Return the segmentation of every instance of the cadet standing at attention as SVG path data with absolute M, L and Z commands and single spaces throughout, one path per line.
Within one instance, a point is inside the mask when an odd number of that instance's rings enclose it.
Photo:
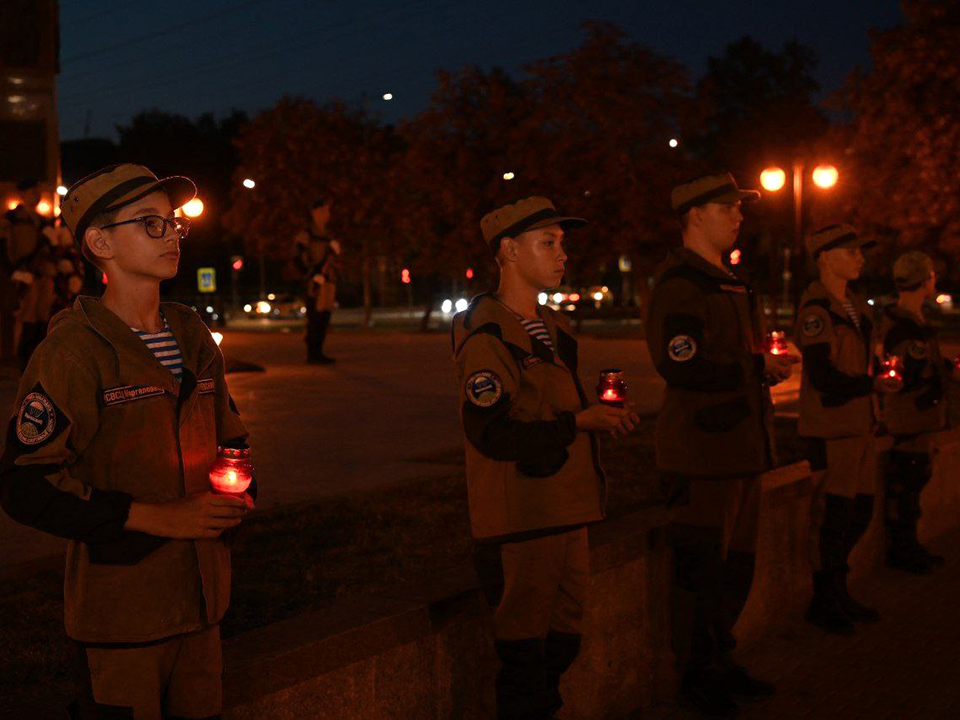
M 932 475 L 932 434 L 946 427 L 946 390 L 954 365 L 942 357 L 936 331 L 924 317 L 924 303 L 936 298 L 936 277 L 932 260 L 923 252 L 910 252 L 901 256 L 893 266 L 893 277 L 898 293 L 897 303 L 884 308 L 882 327 L 883 353 L 901 358 L 903 366 L 903 388 L 898 392 L 884 397 L 883 412 L 884 420 L 894 439 L 894 446 L 885 469 L 885 521 L 888 537 L 886 561 L 889 566 L 916 574 L 927 574 L 936 566 L 944 565 L 944 558 L 933 554 L 919 543 L 917 535 L 921 493 Z
M 772 406 L 768 385 L 787 378 L 797 358 L 768 352 L 762 305 L 751 287 L 724 265 L 723 257 L 735 245 L 742 221 L 741 202 L 760 198 L 755 190 L 739 190 L 731 174 L 723 173 L 698 178 L 673 189 L 670 201 L 682 231 L 683 247 L 672 251 L 657 276 L 646 319 L 647 343 L 654 365 L 666 382 L 666 391 L 656 430 L 656 460 L 668 492 L 669 538 L 675 554 L 675 575 L 672 595 L 674 647 L 682 680 L 680 697 L 704 714 L 721 715 L 736 712 L 734 697 L 772 695 L 774 687 L 751 676 L 728 657 L 735 644 L 731 630 L 745 602 L 752 580 L 760 502 L 760 474 L 773 467 Z
M 895 392 L 900 389 L 900 379 L 874 373 L 874 333 L 868 304 L 847 285 L 860 276 L 864 262 L 863 249 L 876 243 L 860 238 L 850 225 L 834 224 L 819 229 L 807 238 L 807 249 L 819 271 L 819 278 L 806 289 L 800 303 L 795 331 L 796 343 L 802 348 L 803 366 L 800 394 L 799 435 L 807 440 L 808 461 L 815 474 L 811 529 L 814 541 L 810 556 L 813 567 L 814 594 L 807 615 L 808 621 L 830 632 L 848 634 L 855 632 L 853 622 L 869 623 L 879 621 L 879 612 L 852 599 L 847 588 L 848 556 L 870 524 L 878 478 L 877 454 L 874 435 L 877 422 L 877 392 Z
M 221 653 L 219 626 L 230 598 L 230 556 L 220 533 L 239 524 L 252 498 L 212 494 L 209 473 L 218 457 L 218 446 L 245 449 L 246 431 L 226 387 L 223 358 L 208 329 L 190 307 L 159 301 L 159 282 L 175 276 L 189 221 L 173 212 L 195 196 L 195 184 L 182 176 L 159 180 L 146 167 L 124 164 L 105 168 L 73 185 L 64 198 L 62 214 L 86 257 L 110 278 L 102 299 L 82 297 L 52 320 L 47 338 L 38 346 L 23 375 L 0 466 L 0 504 L 14 520 L 68 540 L 64 588 L 65 626 L 74 646 L 78 685 L 71 718 L 135 717 L 139 720 L 216 717 L 221 711 Z
M 502 664 L 496 685 L 498 719 L 549 719 L 563 705 L 559 690 L 560 677 L 579 654 L 585 588 L 589 578 L 587 526 L 604 518 L 605 481 L 599 462 L 596 432 L 624 433 L 633 430 L 638 419 L 631 409 L 589 404 L 577 374 L 578 350 L 566 316 L 538 304 L 538 294 L 561 284 L 567 258 L 563 246 L 566 230 L 584 225 L 584 220 L 560 216 L 547 198 L 531 197 L 488 213 L 481 221 L 482 233 L 500 268 L 498 292 L 478 296 L 453 321 L 453 349 L 459 377 L 471 527 L 477 546 L 476 556 L 479 578 L 496 609 L 494 619 L 495 648 Z

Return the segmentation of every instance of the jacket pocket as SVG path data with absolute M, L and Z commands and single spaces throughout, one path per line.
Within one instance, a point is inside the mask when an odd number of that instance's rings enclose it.
M 746 396 L 740 396 L 724 402 L 702 408 L 695 412 L 693 419 L 695 425 L 699 430 L 710 433 L 725 432 L 731 430 L 750 415 L 749 403 Z

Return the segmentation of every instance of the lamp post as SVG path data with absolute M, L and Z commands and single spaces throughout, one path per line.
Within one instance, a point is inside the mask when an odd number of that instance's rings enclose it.
M 802 248 L 803 232 L 803 219 L 804 165 L 801 160 L 795 160 L 793 164 L 794 248 Z M 824 190 L 832 189 L 837 183 L 840 173 L 834 165 L 822 164 L 815 167 L 810 176 L 815 185 Z M 762 171 L 760 177 L 761 187 L 770 192 L 777 192 L 786 185 L 786 172 L 778 167 L 769 167 Z M 783 287 L 782 306 L 786 308 L 790 305 L 789 287 L 791 278 L 790 265 L 792 250 L 791 246 L 785 243 L 783 250 Z

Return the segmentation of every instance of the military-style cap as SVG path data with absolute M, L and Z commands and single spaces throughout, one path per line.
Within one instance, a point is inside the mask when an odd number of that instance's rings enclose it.
M 758 191 L 749 189 L 745 190 L 739 189 L 733 176 L 729 173 L 720 173 L 699 177 L 677 186 L 671 191 L 671 207 L 680 216 L 692 208 L 710 203 L 732 204 L 741 201 L 750 201 L 759 199 L 761 195 Z
M 927 254 L 917 251 L 912 251 L 900 256 L 893 265 L 893 279 L 897 290 L 915 290 L 925 283 L 934 271 L 934 265 L 932 260 Z
M 503 237 L 514 237 L 522 233 L 556 224 L 566 228 L 580 227 L 588 223 L 580 218 L 560 216 L 548 198 L 535 196 L 522 199 L 515 203 L 497 208 L 483 217 L 480 224 L 484 239 L 490 247 L 497 248 Z
M 91 221 L 102 213 L 114 211 L 134 202 L 157 190 L 166 191 L 174 208 L 181 207 L 196 196 L 196 185 L 186 177 L 176 176 L 159 179 L 146 167 L 133 164 L 121 164 L 106 167 L 78 181 L 68 190 L 61 203 L 61 216 L 74 235 L 75 242 L 82 248 L 84 234 Z
M 806 249 L 813 258 L 824 251 L 840 247 L 856 247 L 867 248 L 876 245 L 876 241 L 860 239 L 852 225 L 842 224 L 831 224 L 820 228 L 809 235 L 806 240 Z

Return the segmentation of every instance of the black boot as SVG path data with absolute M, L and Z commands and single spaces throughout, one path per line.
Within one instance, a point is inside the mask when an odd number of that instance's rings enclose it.
M 549 710 L 543 640 L 534 638 L 514 641 L 495 641 L 495 648 L 502 664 L 496 679 L 497 713 L 498 720 L 549 720 L 552 714 Z
M 834 581 L 838 591 L 838 600 L 841 608 L 852 621 L 867 624 L 877 623 L 881 618 L 879 611 L 864 605 L 852 598 L 849 593 L 847 582 L 848 570 L 837 571 Z
M 732 717 L 736 715 L 739 709 L 727 690 L 723 679 L 718 673 L 707 667 L 699 667 L 688 670 L 681 679 L 680 694 L 681 703 L 708 717 Z
M 546 678 L 546 686 L 550 712 L 551 716 L 560 710 L 563 704 L 559 689 L 561 676 L 572 664 L 578 655 L 581 647 L 581 635 L 550 631 L 544 643 L 544 655 Z
M 855 634 L 855 628 L 850 618 L 841 606 L 834 576 L 835 571 L 819 571 L 814 573 L 814 594 L 806 614 L 807 621 L 824 630 L 831 633 L 849 635 Z

